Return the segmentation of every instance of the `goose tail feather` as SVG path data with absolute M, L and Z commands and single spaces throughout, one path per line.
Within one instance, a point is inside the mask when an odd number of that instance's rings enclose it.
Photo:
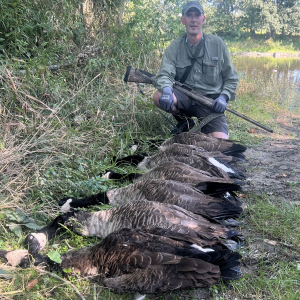
M 246 151 L 247 147 L 243 146 L 244 145 L 234 143 L 231 147 L 226 150 L 223 151 L 223 154 L 225 154 L 229 156 L 234 156 L 243 159 L 245 159 L 245 155 L 242 153 Z

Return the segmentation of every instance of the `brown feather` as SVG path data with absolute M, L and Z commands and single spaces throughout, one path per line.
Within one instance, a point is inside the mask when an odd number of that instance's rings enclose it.
M 121 188 L 112 190 L 107 192 L 107 196 L 111 205 L 119 205 L 138 200 L 142 200 L 155 201 L 163 203 L 173 204 L 181 207 L 187 210 L 203 216 L 210 219 L 217 218 L 232 218 L 239 217 L 242 212 L 242 208 L 234 204 L 230 201 L 205 195 L 205 194 L 189 185 L 177 181 L 169 180 L 156 179 L 150 180 L 138 181 L 137 183 Z M 84 207 L 84 199 L 82 204 Z
M 190 145 L 194 145 L 203 148 L 205 151 L 210 152 L 217 151 L 224 152 L 232 150 L 236 147 L 241 150 L 239 152 L 243 152 L 247 149 L 240 145 L 235 143 L 235 141 L 228 140 L 219 138 L 211 137 L 205 134 L 199 132 L 195 133 L 189 132 L 183 132 L 167 140 L 162 143 L 160 148 L 164 149 L 163 148 L 175 143 Z
M 167 291 L 180 288 L 195 287 L 200 287 L 217 282 L 221 275 L 220 267 L 201 259 L 184 256 L 180 256 L 173 253 L 177 251 L 175 246 L 170 248 L 171 253 L 159 251 L 160 247 L 166 251 L 163 244 L 158 243 L 156 251 L 147 245 L 155 243 L 154 235 L 140 230 L 132 230 L 124 229 L 119 232 L 114 232 L 97 245 L 87 249 L 85 253 L 80 252 L 80 255 L 76 255 L 76 251 L 71 252 L 62 257 L 62 262 L 61 267 L 65 269 L 74 268 L 75 264 L 77 271 L 79 264 L 78 260 L 88 261 L 86 265 L 82 264 L 81 275 L 91 275 L 91 265 L 98 270 L 94 275 L 97 280 L 106 286 L 120 292 L 127 291 L 145 293 L 151 293 Z M 147 240 L 148 244 L 136 242 L 136 241 Z M 181 240 L 181 234 L 176 237 Z M 126 247 L 124 247 L 124 240 L 126 240 Z
M 186 164 L 200 170 L 205 171 L 209 173 L 214 176 L 226 179 L 230 179 L 227 173 L 218 167 L 214 166 L 209 160 L 210 156 L 207 152 L 200 148 L 190 145 L 184 145 L 175 143 L 161 150 L 152 156 L 143 158 L 145 159 L 137 166 L 141 169 L 151 169 L 167 162 L 178 161 Z

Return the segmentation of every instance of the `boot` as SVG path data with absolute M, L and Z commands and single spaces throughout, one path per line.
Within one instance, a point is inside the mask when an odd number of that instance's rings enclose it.
M 188 132 L 191 128 L 195 126 L 195 124 L 194 120 L 190 117 L 184 116 L 185 115 L 178 116 L 180 115 L 173 115 L 173 116 L 176 120 L 178 122 L 176 126 L 176 130 L 175 128 L 170 132 L 174 135 L 176 135 L 182 132 Z

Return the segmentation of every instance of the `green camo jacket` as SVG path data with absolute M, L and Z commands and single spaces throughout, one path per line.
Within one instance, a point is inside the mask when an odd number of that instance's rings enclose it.
M 235 100 L 235 92 L 238 82 L 238 75 L 234 66 L 230 58 L 230 55 L 224 42 L 220 37 L 212 35 L 204 35 L 205 46 L 203 46 L 193 67 L 185 82 L 189 86 L 198 92 L 205 95 L 210 94 L 226 94 L 230 100 Z M 191 65 L 191 59 L 192 55 L 187 40 L 186 33 L 173 41 L 165 51 L 160 70 L 157 75 L 156 86 L 161 92 L 164 87 L 173 87 L 174 81 L 179 79 L 182 77 L 187 66 Z

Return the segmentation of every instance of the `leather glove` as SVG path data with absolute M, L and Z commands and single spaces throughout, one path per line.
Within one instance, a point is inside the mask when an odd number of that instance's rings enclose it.
M 227 104 L 228 96 L 224 94 L 222 94 L 212 102 L 212 110 L 217 113 L 223 113 L 225 111 Z
M 162 106 L 163 110 L 167 112 L 171 112 L 173 108 L 174 104 L 174 98 L 172 90 L 170 87 L 164 87 L 163 89 L 163 93 L 160 98 L 159 101 L 160 105 Z

